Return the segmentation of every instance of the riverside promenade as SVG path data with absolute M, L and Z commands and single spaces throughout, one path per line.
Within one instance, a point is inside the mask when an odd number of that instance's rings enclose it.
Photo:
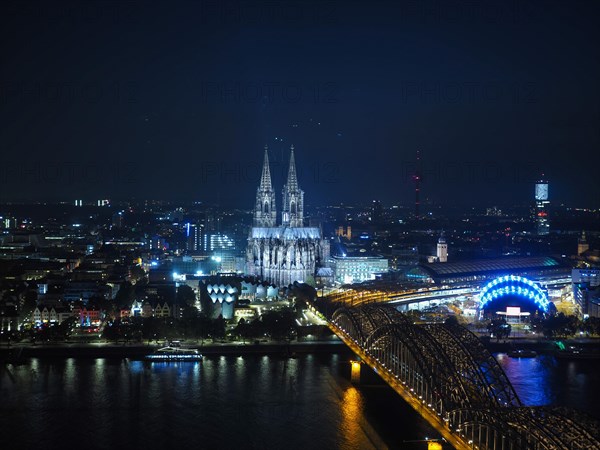
M 4 343 L 0 348 L 0 361 L 16 357 L 21 358 L 66 358 L 70 357 L 79 358 L 142 358 L 146 355 L 166 345 L 153 343 L 149 344 L 137 343 L 118 344 L 103 342 L 77 343 L 38 343 L 34 345 L 30 343 L 18 343 L 8 346 Z M 328 353 L 351 352 L 338 338 L 321 340 L 312 340 L 287 342 L 283 341 L 237 342 L 203 342 L 191 341 L 180 344 L 184 348 L 196 348 L 204 355 L 229 355 L 262 354 L 289 356 L 308 353 Z
M 54 342 L 33 344 L 29 342 L 14 343 L 9 346 L 6 342 L 0 344 L 0 361 L 5 361 L 14 357 L 25 358 L 33 357 L 40 358 L 47 357 L 116 358 L 141 358 L 159 348 L 166 346 L 166 342 L 158 343 L 115 343 L 104 341 L 93 341 L 91 342 Z M 333 336 L 325 339 L 305 339 L 291 342 L 270 340 L 252 341 L 215 342 L 190 340 L 181 342 L 182 347 L 198 349 L 204 355 L 276 354 L 284 356 L 309 353 L 352 353 L 339 338 Z M 480 337 L 483 343 L 491 353 L 504 353 L 516 349 L 534 350 L 540 354 L 551 354 L 557 351 L 556 341 L 560 340 L 567 346 L 573 346 L 589 349 L 600 349 L 600 338 L 583 338 L 555 339 L 512 337 L 499 340 Z

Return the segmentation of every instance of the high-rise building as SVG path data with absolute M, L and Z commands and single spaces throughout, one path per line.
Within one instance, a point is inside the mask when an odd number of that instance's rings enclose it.
M 536 182 L 535 187 L 535 207 L 536 229 L 537 235 L 545 235 L 549 234 L 549 228 L 550 230 L 548 208 L 549 204 L 548 181 L 541 180 Z
M 277 217 L 274 192 L 271 181 L 268 154 L 266 146 L 260 185 L 257 190 L 253 224 L 249 235 L 246 259 L 247 263 L 247 272 L 277 286 L 286 286 L 296 281 L 304 282 L 315 275 L 317 266 L 326 261 L 329 255 L 329 241 L 322 239 L 320 227 L 304 227 L 304 193 L 299 187 L 296 170 L 293 145 L 292 145 L 287 180 L 283 190 L 282 221 L 280 227 L 275 223 Z
M 186 243 L 186 250 L 189 252 L 197 252 L 202 250 L 202 227 L 200 224 L 192 223 L 185 223 Z

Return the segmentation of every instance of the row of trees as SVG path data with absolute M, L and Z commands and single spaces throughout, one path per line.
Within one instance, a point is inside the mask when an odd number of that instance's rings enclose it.
M 226 323 L 222 318 L 212 319 L 196 314 L 181 319 L 169 318 L 150 318 L 134 317 L 123 320 L 118 319 L 107 323 L 102 332 L 102 338 L 117 342 L 139 342 L 145 340 L 158 342 L 165 339 L 221 339 L 225 337 Z
M 532 330 L 541 333 L 546 337 L 551 338 L 568 338 L 582 333 L 588 336 L 600 336 L 600 318 L 592 317 L 584 320 L 572 315 L 567 316 L 562 313 L 549 316 L 545 318 L 532 318 L 531 325 Z
M 24 339 L 28 339 L 34 344 L 38 342 L 58 342 L 68 340 L 73 332 L 77 320 L 73 317 L 71 317 L 58 324 L 44 324 L 38 328 L 31 328 L 23 329 L 20 331 L 14 330 L 0 334 L 0 340 L 11 342 L 19 342 Z
M 22 282 L 11 285 L 5 282 L 0 284 L 0 315 L 7 316 L 18 317 L 19 323 L 29 319 L 37 304 L 38 295 L 37 290 L 37 285 L 33 283 Z
M 560 313 L 555 315 L 550 315 L 545 317 L 537 316 L 532 317 L 529 323 L 530 331 L 550 339 L 557 338 L 567 338 L 581 335 L 590 336 L 600 336 L 600 318 L 593 317 L 583 320 L 575 316 Z M 485 326 L 490 334 L 499 339 L 507 338 L 511 333 L 513 327 L 503 319 L 495 319 L 486 323 Z
M 242 319 L 228 334 L 225 320 L 221 316 L 213 320 L 202 314 L 194 315 L 182 319 L 168 318 L 147 318 L 135 317 L 124 320 L 117 320 L 107 323 L 103 330 L 102 335 L 104 339 L 119 342 L 140 342 L 144 340 L 160 342 L 165 339 L 174 339 L 221 340 L 230 337 L 245 340 L 254 340 L 267 337 L 278 340 L 292 340 L 298 333 L 295 312 L 290 308 L 286 308 L 276 311 L 267 311 L 258 318 L 250 321 Z
M 233 332 L 235 336 L 245 341 L 263 337 L 267 337 L 278 340 L 285 340 L 289 341 L 297 336 L 297 325 L 295 319 L 295 314 L 292 309 L 286 308 L 279 311 L 267 311 L 258 319 L 247 322 L 241 318 Z

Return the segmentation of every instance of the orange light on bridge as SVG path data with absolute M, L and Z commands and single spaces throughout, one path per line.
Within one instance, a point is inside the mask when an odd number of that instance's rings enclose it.
M 358 361 L 351 361 L 351 382 L 357 384 L 361 383 L 360 382 L 360 373 L 361 363 Z

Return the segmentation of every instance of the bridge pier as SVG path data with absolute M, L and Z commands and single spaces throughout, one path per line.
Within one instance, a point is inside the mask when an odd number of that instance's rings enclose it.
M 360 385 L 361 365 L 362 365 L 360 361 L 351 361 L 351 383 L 353 384 Z
M 339 308 L 328 321 L 328 326 L 357 356 L 351 361 L 351 382 L 356 384 L 360 383 L 361 365 L 366 365 L 376 373 L 440 434 L 445 441 L 457 450 L 530 448 L 556 450 L 571 448 L 600 449 L 600 440 L 597 436 L 600 425 L 594 420 L 581 415 L 577 411 L 552 406 L 536 407 L 523 406 L 506 375 L 498 363 L 475 335 L 460 325 L 451 323 L 418 325 L 390 305 L 364 305 L 353 309 Z

